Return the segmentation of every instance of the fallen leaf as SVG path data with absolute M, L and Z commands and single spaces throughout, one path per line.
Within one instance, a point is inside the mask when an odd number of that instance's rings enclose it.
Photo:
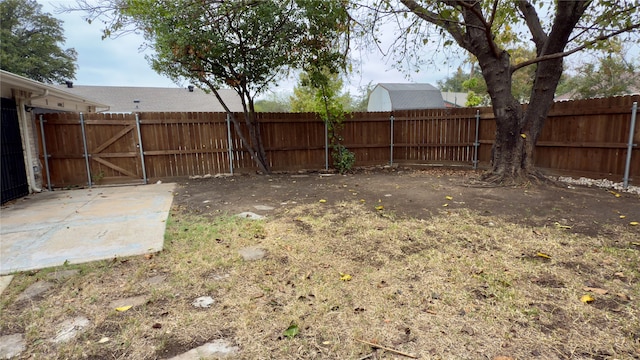
M 630 297 L 627 295 L 623 293 L 619 293 L 615 295 L 617 296 L 621 299 L 625 301 L 630 301 Z
M 612 194 L 617 198 L 621 197 L 621 194 L 618 193 L 614 191 L 610 190 L 609 192 Z
M 527 135 L 523 133 L 519 135 L 524 139 L 528 138 L 527 137 Z
M 328 201 L 324 199 L 320 199 L 319 202 L 321 203 L 325 203 Z
M 557 228 L 562 229 L 571 229 L 571 226 L 563 225 L 558 222 L 555 222 L 554 224 Z
M 443 204 L 443 207 L 448 207 L 448 205 L 450 204 L 447 203 Z
M 445 199 L 448 200 L 453 200 L 453 197 L 451 196 L 445 196 Z
M 545 253 L 539 252 L 535 255 L 538 257 L 539 257 L 547 259 L 551 259 L 551 256 Z
M 619 278 L 624 278 L 625 276 L 623 272 L 618 272 L 614 273 L 614 277 L 615 276 Z
M 627 217 L 624 215 L 620 215 L 619 217 L 620 219 L 624 219 Z
M 340 280 L 343 281 L 350 281 L 352 278 L 352 276 L 348 274 L 344 273 L 340 273 Z
M 120 312 L 124 312 L 132 308 L 132 305 L 126 305 L 128 306 L 123 306 L 115 308 L 116 311 Z
M 149 260 L 153 258 L 154 255 L 152 254 L 145 254 L 144 257 Z
M 591 295 L 585 294 L 580 299 L 580 301 L 586 304 L 586 303 L 590 303 L 594 301 L 595 300 Z
M 104 337 L 102 338 L 97 342 L 100 344 L 102 344 L 108 342 L 110 339 L 108 337 Z
M 639 222 L 633 221 L 629 223 L 629 225 L 634 226 L 640 225 L 639 224 Z
M 378 205 L 380 206 L 376 206 L 375 209 L 379 211 L 381 211 L 385 208 L 384 207 L 383 205 Z
M 584 287 L 583 290 L 585 291 L 589 291 L 593 292 L 597 294 L 604 295 L 608 293 L 608 290 L 600 288 L 586 287 Z
M 292 338 L 296 336 L 299 332 L 299 327 L 294 323 L 293 322 L 283 333 L 283 335 L 289 338 Z

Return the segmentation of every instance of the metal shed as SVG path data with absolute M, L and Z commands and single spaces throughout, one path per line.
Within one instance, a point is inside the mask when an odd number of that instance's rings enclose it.
M 370 111 L 383 111 L 408 110 L 434 108 L 445 108 L 445 104 L 441 92 L 437 88 L 430 84 L 425 83 L 421 84 L 417 83 L 379 83 L 373 90 L 370 95 L 367 110 Z

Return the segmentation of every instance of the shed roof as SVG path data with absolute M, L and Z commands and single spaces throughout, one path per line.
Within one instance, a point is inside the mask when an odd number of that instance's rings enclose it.
M 106 110 L 110 107 L 102 102 L 93 100 L 90 98 L 66 91 L 55 85 L 45 84 L 4 70 L 0 70 L 0 85 L 2 97 L 10 98 L 17 97 L 25 99 L 25 104 L 33 107 L 61 111 L 84 112 L 93 112 Z
M 391 110 L 406 110 L 413 109 L 436 108 L 444 108 L 444 102 L 440 90 L 430 84 L 424 83 L 379 83 L 378 86 L 387 90 L 392 106 Z
M 118 86 L 99 86 L 77 85 L 70 87 L 66 85 L 57 85 L 66 91 L 91 98 L 110 105 L 109 112 L 116 113 L 145 112 L 225 112 L 224 108 L 213 94 L 209 94 L 195 87 L 192 92 L 185 88 L 136 87 Z M 219 89 L 219 94 L 231 110 L 237 112 L 242 111 L 242 103 L 236 92 L 230 89 Z

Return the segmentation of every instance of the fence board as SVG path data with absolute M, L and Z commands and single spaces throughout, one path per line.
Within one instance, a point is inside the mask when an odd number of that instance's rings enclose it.
M 428 109 L 396 112 L 354 113 L 347 117 L 336 133 L 346 147 L 356 154 L 356 166 L 387 164 L 391 162 L 427 164 L 432 163 L 472 165 L 475 139 L 476 112 L 480 112 L 478 160 L 486 166 L 490 161 L 496 126 L 491 108 L 455 108 L 451 109 Z M 640 95 L 614 98 L 573 101 L 554 104 L 546 121 L 536 147 L 535 162 L 538 167 L 555 170 L 562 173 L 609 177 L 620 181 L 624 169 L 632 103 L 640 100 Z M 256 171 L 257 167 L 232 127 L 230 144 L 225 113 L 140 113 L 140 140 L 144 151 L 147 176 L 152 179 L 231 172 L 228 146 L 232 145 L 233 171 Z M 268 159 L 272 170 L 322 169 L 325 164 L 325 125 L 314 113 L 259 113 L 258 119 Z M 130 181 L 142 173 L 135 114 L 84 114 L 87 142 L 91 158 L 90 165 L 91 177 L 117 181 Z M 43 114 L 52 187 L 82 185 L 87 184 L 87 177 L 79 115 L 72 113 Z M 640 174 L 640 147 L 634 147 L 630 174 L 637 178 Z M 634 132 L 634 143 L 640 143 L 640 123 Z M 390 115 L 393 115 L 393 160 L 391 156 L 392 128 Z M 241 120 L 243 114 L 235 114 Z M 247 126 L 241 121 L 242 129 Z

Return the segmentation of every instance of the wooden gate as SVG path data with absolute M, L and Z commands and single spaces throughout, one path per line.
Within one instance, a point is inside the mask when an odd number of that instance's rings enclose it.
M 49 172 L 47 177 L 51 187 L 71 187 L 84 186 L 89 184 L 140 183 L 144 182 L 140 150 L 138 129 L 134 114 L 91 114 L 91 119 L 85 120 L 81 114 L 45 114 L 41 115 L 44 132 L 44 142 L 41 137 L 41 154 L 46 154 Z

